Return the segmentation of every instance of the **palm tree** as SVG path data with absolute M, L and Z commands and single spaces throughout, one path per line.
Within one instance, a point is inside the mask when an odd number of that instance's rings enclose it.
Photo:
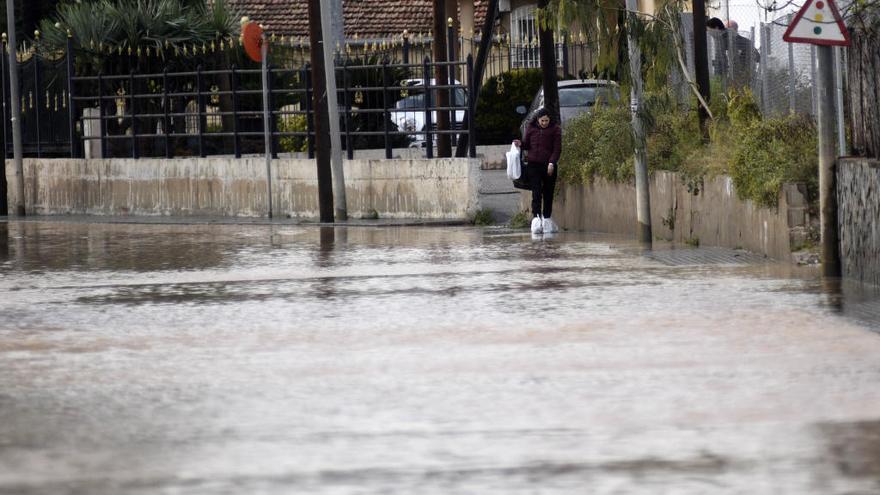
M 165 70 L 192 70 L 200 65 L 227 68 L 240 53 L 216 48 L 230 45 L 239 35 L 239 12 L 223 0 L 131 0 L 84 0 L 76 3 L 60 3 L 54 15 L 40 22 L 42 36 L 37 47 L 44 53 L 66 51 L 68 40 L 72 47 L 76 70 L 79 74 L 160 74 Z M 139 91 L 176 93 L 192 89 L 192 82 L 179 78 L 169 78 L 163 83 L 160 76 L 158 80 L 116 81 L 120 92 L 136 91 L 130 86 L 137 85 Z M 161 98 L 136 101 L 137 112 L 141 114 L 162 114 Z M 221 109 L 232 108 L 227 77 L 218 80 Z M 92 96 L 102 89 L 93 86 L 80 88 L 81 96 Z M 102 100 L 105 115 L 116 111 L 114 100 Z M 185 125 L 184 118 L 174 118 L 170 127 L 179 128 Z M 153 128 L 159 119 L 140 119 Z M 107 125 L 114 127 L 131 124 L 111 121 Z M 232 125 L 224 116 L 224 127 L 231 129 Z M 111 134 L 125 129 L 110 129 Z
M 171 54 L 177 54 L 187 49 L 238 37 L 239 29 L 239 13 L 224 0 L 214 0 L 209 4 L 204 0 L 86 0 L 76 3 L 63 3 L 58 6 L 54 16 L 43 20 L 39 25 L 42 32 L 41 48 L 45 50 L 64 50 L 69 34 L 80 64 L 111 65 L 116 68 L 145 69 L 166 66 Z M 131 54 L 140 50 L 143 54 L 148 50 L 158 56 L 132 59 Z M 145 63 L 156 67 L 144 67 Z
M 34 30 L 38 27 L 40 19 L 51 13 L 56 7 L 60 0 L 15 0 L 15 7 L 16 29 L 16 40 L 32 39 L 34 35 Z M 3 31 L 6 31 L 6 2 L 0 2 L 0 18 L 4 27 Z

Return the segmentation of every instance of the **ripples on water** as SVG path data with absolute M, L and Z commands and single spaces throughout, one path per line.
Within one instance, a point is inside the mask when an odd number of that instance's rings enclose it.
M 42 222 L 0 223 L 0 493 L 573 493 L 870 493 L 880 487 L 877 414 L 880 398 L 877 292 L 846 285 L 831 291 L 810 271 L 726 251 L 690 250 L 642 252 L 637 245 L 612 237 L 566 234 L 538 242 L 519 232 L 465 228 L 327 228 L 288 226 L 101 225 Z

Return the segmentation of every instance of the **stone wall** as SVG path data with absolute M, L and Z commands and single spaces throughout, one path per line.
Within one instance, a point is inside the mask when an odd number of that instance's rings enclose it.
M 837 185 L 839 208 L 838 212 L 842 270 L 844 277 L 851 278 L 874 284 L 880 285 L 880 161 L 875 160 L 851 158 L 841 159 L 838 166 Z
M 262 217 L 268 212 L 265 158 L 248 158 L 213 157 L 185 159 L 27 159 L 24 164 L 26 209 L 28 214 L 162 215 Z M 480 160 L 476 159 L 448 159 L 356 160 L 344 161 L 348 214 L 355 218 L 367 216 L 374 211 L 384 218 L 465 219 L 479 209 Z M 273 160 L 273 204 L 276 216 L 318 218 L 317 172 L 314 160 L 289 158 Z M 15 188 L 9 187 L 9 204 L 15 204 Z
M 684 243 L 744 249 L 781 260 L 790 260 L 793 252 L 805 244 L 810 221 L 803 186 L 792 184 L 785 185 L 776 209 L 758 207 L 750 201 L 742 201 L 737 197 L 731 178 L 722 176 L 706 180 L 696 189 L 685 184 L 677 173 L 659 171 L 652 174 L 650 187 L 652 227 L 655 238 Z M 554 205 L 553 217 L 564 229 L 612 233 L 638 236 L 634 185 L 614 183 L 597 178 L 591 185 L 560 185 Z M 531 192 L 523 192 L 521 204 L 524 209 L 529 209 Z

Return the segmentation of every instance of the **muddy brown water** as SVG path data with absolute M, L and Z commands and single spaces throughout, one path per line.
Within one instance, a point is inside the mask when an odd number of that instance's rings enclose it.
M 673 493 L 880 494 L 880 298 L 876 289 L 821 281 L 815 269 L 791 267 L 735 251 L 662 246 L 650 252 L 625 239 L 573 232 L 536 240 L 524 232 L 460 227 L 316 227 L 289 225 L 171 225 L 0 221 L 0 494 L 305 493 Z

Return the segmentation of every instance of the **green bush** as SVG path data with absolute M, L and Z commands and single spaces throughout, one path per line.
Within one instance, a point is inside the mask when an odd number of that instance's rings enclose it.
M 513 229 L 520 229 L 529 227 L 531 222 L 531 216 L 530 211 L 524 210 L 515 214 L 509 221 L 508 226 Z
M 669 93 L 648 94 L 645 99 L 646 117 L 647 148 L 649 168 L 653 170 L 657 169 L 675 171 L 683 171 L 689 158 L 702 144 L 698 118 L 696 113 L 680 109 Z
M 307 125 L 306 116 L 298 114 L 288 116 L 280 121 L 278 125 L 278 132 L 307 132 Z M 279 140 L 279 145 L 284 152 L 305 152 L 308 148 L 308 144 L 305 135 L 296 135 L 294 136 L 282 136 Z
M 633 177 L 632 157 L 634 148 L 631 129 L 629 108 L 623 106 L 601 107 L 596 106 L 591 113 L 580 115 L 567 122 L 563 134 L 562 154 L 560 158 L 560 178 L 563 182 L 577 184 L 588 183 L 597 176 L 613 181 L 627 181 Z
M 782 184 L 788 182 L 802 182 L 807 184 L 809 198 L 817 198 L 818 182 L 817 132 L 815 125 L 809 117 L 800 115 L 792 115 L 787 117 L 756 120 L 744 127 L 732 126 L 736 135 L 734 150 L 729 171 L 739 196 L 744 199 L 750 199 L 763 206 L 776 207 Z
M 644 100 L 649 170 L 667 170 L 679 172 L 692 191 L 699 192 L 704 176 L 725 173 L 731 176 L 740 198 L 751 200 L 762 206 L 776 207 L 782 184 L 788 182 L 801 182 L 807 185 L 809 199 L 816 199 L 818 189 L 817 136 L 815 125 L 808 116 L 797 115 L 778 118 L 763 118 L 752 94 L 748 90 L 721 96 L 726 103 L 710 127 L 710 143 L 703 144 L 695 107 L 688 111 L 679 108 L 667 94 L 649 94 Z M 632 164 L 633 148 L 629 108 L 621 106 L 595 109 L 591 114 L 584 114 L 567 123 L 563 135 L 563 152 L 560 161 L 560 177 L 564 182 L 578 184 L 587 183 L 597 176 L 616 182 L 630 181 L 634 173 Z
M 513 139 L 519 137 L 519 128 L 524 115 L 516 114 L 516 107 L 521 105 L 528 108 L 542 83 L 541 69 L 523 69 L 504 73 L 488 79 L 480 91 L 475 117 L 476 131 L 479 144 L 500 144 L 509 143 Z
M 481 209 L 476 212 L 472 220 L 472 223 L 477 226 L 486 226 L 495 224 L 493 210 L 489 209 Z
M 761 111 L 751 91 L 747 89 L 740 92 L 735 92 L 731 93 L 728 101 L 726 114 L 730 125 L 736 130 L 741 132 L 762 119 Z

